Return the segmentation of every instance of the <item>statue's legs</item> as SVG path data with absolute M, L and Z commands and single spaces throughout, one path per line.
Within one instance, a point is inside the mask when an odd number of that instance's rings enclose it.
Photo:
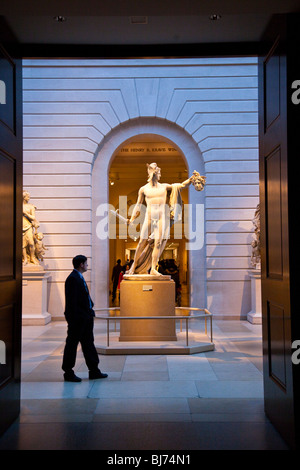
M 152 221 L 153 222 L 154 236 L 154 246 L 152 254 L 152 258 L 151 269 L 150 274 L 160 275 L 162 274 L 157 271 L 157 267 L 161 251 L 162 242 L 164 234 L 164 219 L 162 216 L 160 219 Z
M 35 255 L 35 248 L 33 232 L 32 228 L 29 228 L 23 235 L 23 263 L 26 264 L 28 263 L 27 254 L 28 253 L 30 259 L 30 263 L 39 265 L 39 262 Z
M 39 264 L 39 263 L 35 255 L 35 246 L 33 245 L 29 245 L 30 259 L 31 263 L 35 264 Z
M 134 259 L 134 261 L 129 271 L 129 274 L 134 274 L 137 264 L 137 263 L 145 248 L 148 242 L 149 232 L 151 222 L 148 218 L 146 213 L 146 216 L 143 224 L 142 227 L 140 235 L 140 239 L 137 247 Z
M 157 266 L 160 255 L 162 250 L 162 246 L 165 233 L 165 216 L 161 212 L 157 213 L 158 217 L 154 217 L 150 210 L 146 215 L 141 231 L 139 243 L 135 254 L 134 261 L 128 274 L 134 274 L 136 268 L 139 260 L 149 242 L 149 237 L 153 238 L 154 245 L 152 253 L 151 265 L 151 269 L 150 274 L 161 275 L 157 270 Z
M 23 248 L 23 264 L 26 265 L 28 263 L 27 254 L 26 248 L 27 247 Z
M 137 265 L 137 261 L 139 260 L 139 258 L 143 252 L 147 244 L 147 240 L 140 240 L 137 247 L 135 255 L 134 260 L 129 271 L 129 274 L 134 274 Z

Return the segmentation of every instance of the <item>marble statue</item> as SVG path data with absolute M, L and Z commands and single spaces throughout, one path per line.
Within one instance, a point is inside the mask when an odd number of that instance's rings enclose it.
M 182 183 L 168 184 L 159 182 L 161 175 L 161 170 L 156 163 L 147 164 L 148 178 L 147 183 L 139 189 L 137 202 L 133 210 L 131 217 L 128 221 L 129 225 L 133 223 L 139 212 L 142 204 L 146 203 L 146 211 L 140 234 L 140 238 L 129 274 L 148 273 L 150 268 L 150 275 L 162 276 L 157 270 L 159 258 L 165 247 L 168 237 L 171 225 L 178 220 L 180 216 L 181 200 L 180 191 L 192 183 L 197 191 L 203 190 L 206 181 L 205 177 L 194 171 L 192 176 Z M 166 207 L 169 207 L 169 214 L 167 214 Z
M 254 217 L 252 221 L 254 226 L 255 239 L 251 243 L 252 249 L 251 260 L 251 264 L 254 268 L 259 269 L 261 264 L 261 257 L 260 236 L 260 205 L 258 204 L 255 211 Z
M 25 191 L 23 193 L 23 265 L 39 265 L 39 260 L 42 260 L 42 252 L 45 248 L 42 243 L 43 234 L 40 232 L 36 233 L 40 223 L 36 220 L 35 213 L 36 208 L 33 204 L 29 203 L 30 197 L 29 192 Z
M 44 258 L 43 257 L 45 253 L 45 250 L 47 250 L 43 243 L 44 234 L 41 232 L 39 232 L 35 234 L 35 254 L 37 259 L 41 261 L 43 261 Z

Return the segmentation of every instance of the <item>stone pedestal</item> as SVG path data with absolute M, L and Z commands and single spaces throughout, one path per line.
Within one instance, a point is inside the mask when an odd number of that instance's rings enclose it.
M 261 297 L 261 274 L 260 270 L 253 269 L 249 270 L 249 274 L 251 282 L 251 305 L 252 309 L 247 315 L 247 319 L 250 323 L 255 324 L 262 324 Z
M 47 283 L 50 273 L 44 271 L 42 266 L 29 266 L 23 268 L 22 287 L 22 325 L 45 325 L 51 321 L 51 316 L 47 311 Z
M 141 317 L 154 316 L 175 316 L 175 282 L 168 276 L 132 275 L 134 276 L 125 276 L 120 286 L 120 317 L 125 316 L 137 316 Z M 153 320 L 149 319 L 145 320 L 120 320 L 120 334 L 119 341 L 177 341 L 175 319 L 171 319 Z

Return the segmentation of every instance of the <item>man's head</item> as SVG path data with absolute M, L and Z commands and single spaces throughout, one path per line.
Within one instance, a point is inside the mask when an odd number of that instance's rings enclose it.
M 78 255 L 74 257 L 72 261 L 74 268 L 81 272 L 83 272 L 87 271 L 87 257 L 83 255 Z
M 156 163 L 150 163 L 152 164 L 147 164 L 148 178 L 148 182 L 149 182 L 154 179 L 155 179 L 159 180 L 161 176 L 161 170 L 157 165 Z

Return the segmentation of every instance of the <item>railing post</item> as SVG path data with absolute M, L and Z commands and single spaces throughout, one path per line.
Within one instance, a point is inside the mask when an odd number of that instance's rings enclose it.
M 109 347 L 109 319 L 107 319 L 107 347 Z
M 186 344 L 188 347 L 188 316 L 186 319 Z

